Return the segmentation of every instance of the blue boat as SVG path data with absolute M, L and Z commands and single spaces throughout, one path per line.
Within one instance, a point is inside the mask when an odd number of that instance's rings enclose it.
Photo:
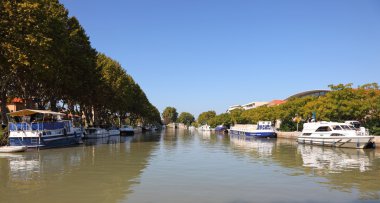
M 270 121 L 259 121 L 257 125 L 249 125 L 251 124 L 244 125 L 238 124 L 230 128 L 230 134 L 241 135 L 258 137 L 267 138 L 275 138 L 278 136 L 277 135 L 272 126 Z
M 220 126 L 215 127 L 215 131 L 218 132 L 224 132 L 222 133 L 227 132 L 227 127 L 223 125 L 218 125 Z
M 80 144 L 81 142 L 82 132 L 81 128 L 75 128 L 70 120 L 64 120 L 60 119 L 66 114 L 45 110 L 36 110 L 27 109 L 18 111 L 8 114 L 13 121 L 9 122 L 9 146 L 26 146 L 29 148 L 36 148 L 43 149 L 48 148 L 63 147 Z

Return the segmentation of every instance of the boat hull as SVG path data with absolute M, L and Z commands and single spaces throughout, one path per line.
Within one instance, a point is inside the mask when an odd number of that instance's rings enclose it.
M 133 136 L 134 135 L 134 131 L 132 130 L 127 131 L 125 130 L 126 131 L 122 130 L 120 132 L 120 136 Z
M 254 137 L 263 138 L 276 138 L 277 136 L 278 135 L 274 132 L 249 132 L 233 130 L 230 130 L 230 133 L 233 134 L 238 135 L 242 135 Z
M 355 148 L 359 149 L 366 148 L 370 148 L 374 147 L 374 137 L 370 136 L 345 137 L 313 137 L 301 136 L 297 138 L 297 142 L 300 144 L 318 145 L 321 146 L 337 147 L 348 148 Z
M 10 153 L 23 152 L 27 150 L 27 147 L 25 146 L 2 146 L 4 147 L 0 147 L 0 153 Z
M 81 144 L 82 143 L 81 139 L 81 135 L 79 134 L 74 133 L 74 134 L 61 135 L 44 137 L 38 138 L 40 137 L 11 137 L 9 138 L 9 142 L 10 146 L 25 146 L 29 148 L 37 148 L 42 149 L 53 148 L 64 147 Z

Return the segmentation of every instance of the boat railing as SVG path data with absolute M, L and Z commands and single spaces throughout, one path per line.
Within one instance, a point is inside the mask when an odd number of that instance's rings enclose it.
M 55 121 L 53 122 L 34 122 L 30 123 L 26 122 L 14 123 L 10 122 L 9 125 L 9 130 L 12 131 L 36 131 L 51 130 L 55 130 L 62 129 L 69 126 L 67 121 Z

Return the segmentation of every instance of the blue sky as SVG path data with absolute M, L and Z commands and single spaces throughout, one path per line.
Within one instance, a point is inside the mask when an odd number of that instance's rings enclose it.
M 120 62 L 127 71 L 143 89 L 152 103 L 162 112 L 165 107 L 170 106 L 176 107 L 178 112 L 190 112 L 196 116 L 203 111 L 214 110 L 218 113 L 223 113 L 230 105 L 247 103 L 253 101 L 269 101 L 275 99 L 282 99 L 299 92 L 314 89 L 328 89 L 328 84 L 349 83 L 356 85 L 380 81 L 380 1 L 372 0 L 196 0 L 60 0 L 69 11 L 69 15 L 77 17 L 89 36 L 93 47 Z

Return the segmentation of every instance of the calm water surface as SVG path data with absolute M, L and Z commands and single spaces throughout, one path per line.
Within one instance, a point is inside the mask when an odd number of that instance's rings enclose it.
M 13 202 L 43 203 L 48 202 L 81 202 L 86 203 L 105 202 L 109 203 L 118 202 L 150 202 L 154 203 L 189 202 L 242 203 L 253 202 L 380 202 L 380 150 L 338 149 L 297 145 L 296 141 L 284 139 L 247 139 L 242 137 L 168 129 L 162 132 L 128 137 L 112 137 L 108 139 L 92 140 L 79 147 L 26 152 L 22 154 L 0 154 L 0 202 L 8 203 Z

